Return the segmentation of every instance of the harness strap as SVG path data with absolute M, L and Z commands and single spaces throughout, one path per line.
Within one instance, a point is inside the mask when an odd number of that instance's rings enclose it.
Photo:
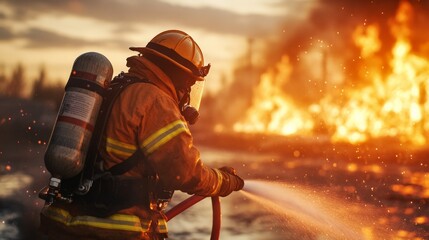
M 85 179 L 92 179 L 96 178 L 95 173 L 95 166 L 96 162 L 102 159 L 99 153 L 101 146 L 102 133 L 104 132 L 106 126 L 113 107 L 115 101 L 123 90 L 130 85 L 134 83 L 142 82 L 147 83 L 152 83 L 146 79 L 142 79 L 135 77 L 126 77 L 122 74 L 113 79 L 111 83 L 111 91 L 108 92 L 108 96 L 103 103 L 102 108 L 104 110 L 97 119 L 96 127 L 97 127 L 92 140 L 90 150 L 89 148 L 88 156 L 85 162 L 84 172 L 81 177 L 81 183 Z M 138 163 L 138 158 L 142 158 L 145 157 L 144 154 L 140 154 L 137 150 L 131 157 L 127 159 L 120 163 L 118 167 L 114 166 L 110 169 L 113 170 L 112 175 L 121 175 L 129 170 Z M 116 174 L 113 172 L 117 172 Z
M 85 89 L 95 92 L 100 95 L 102 96 L 105 92 L 106 91 L 102 86 L 98 85 L 95 81 L 91 81 L 73 76 L 70 76 L 70 78 L 65 88 L 67 90 L 74 87 Z
M 146 160 L 146 157 L 141 151 L 139 147 L 130 157 L 123 161 L 113 166 L 107 170 L 109 172 L 113 175 L 121 175 L 125 173 L 131 169 L 135 166 L 136 166 L 139 160 Z

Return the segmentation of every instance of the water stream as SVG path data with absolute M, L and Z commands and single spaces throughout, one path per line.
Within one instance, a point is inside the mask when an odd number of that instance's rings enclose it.
M 248 198 L 259 203 L 269 211 L 278 217 L 278 220 L 290 230 L 301 232 L 300 239 L 306 240 L 321 239 L 335 240 L 340 239 L 354 240 L 391 239 L 384 229 L 377 229 L 376 218 L 371 210 L 366 206 L 359 206 L 341 199 L 336 198 L 314 188 L 266 181 L 254 180 L 247 180 L 244 188 L 241 192 Z

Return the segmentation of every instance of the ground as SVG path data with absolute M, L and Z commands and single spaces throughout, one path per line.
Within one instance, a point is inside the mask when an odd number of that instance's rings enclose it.
M 232 194 L 222 200 L 222 224 L 221 239 L 349 239 L 349 232 L 358 239 L 428 239 L 429 225 L 429 198 L 428 151 L 426 147 L 409 146 L 391 139 L 380 139 L 367 143 L 358 145 L 331 143 L 325 136 L 299 137 L 292 137 L 223 133 L 214 133 L 201 128 L 194 128 L 195 145 L 201 150 L 202 159 L 208 166 L 219 167 L 226 165 L 234 167 L 246 183 L 244 191 Z M 37 233 L 38 215 L 44 202 L 38 198 L 38 191 L 48 183 L 49 175 L 43 164 L 43 157 L 51 127 L 32 120 L 21 120 L 19 124 L 6 118 L 1 125 L 2 135 L 0 140 L 0 236 L 4 239 L 32 239 Z M 211 231 L 211 206 L 208 198 L 171 220 L 169 225 L 171 239 L 208 239 Z M 172 206 L 188 196 L 181 193 L 175 193 Z

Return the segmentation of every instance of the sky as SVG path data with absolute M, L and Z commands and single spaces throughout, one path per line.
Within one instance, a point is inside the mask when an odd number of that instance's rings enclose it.
M 230 78 L 232 69 L 237 59 L 246 54 L 248 38 L 264 41 L 286 33 L 281 27 L 285 23 L 303 19 L 314 5 L 316 0 L 218 0 L 214 1 L 202 0 L 198 1 L 190 0 L 93 0 L 89 1 L 71 0 L 0 0 L 0 70 L 9 76 L 13 68 L 19 63 L 25 67 L 25 77 L 32 82 L 38 75 L 41 68 L 46 68 L 47 78 L 53 82 L 59 81 L 66 82 L 74 60 L 83 53 L 93 51 L 103 53 L 112 63 L 115 75 L 126 70 L 126 58 L 135 54 L 127 48 L 133 46 L 145 46 L 150 39 L 160 32 L 169 29 L 180 29 L 191 35 L 203 50 L 206 62 L 212 65 L 211 73 L 207 78 L 207 89 L 216 90 L 220 88 L 218 79 L 223 77 Z

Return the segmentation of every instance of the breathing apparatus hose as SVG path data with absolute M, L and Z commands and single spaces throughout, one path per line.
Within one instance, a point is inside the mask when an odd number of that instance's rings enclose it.
M 221 220 L 221 213 L 220 200 L 218 196 L 214 196 L 216 197 L 211 197 L 212 201 L 212 216 L 213 214 L 212 225 L 211 240 L 218 240 L 220 236 Z M 165 213 L 166 218 L 167 222 L 190 207 L 199 202 L 205 198 L 204 196 L 193 195 L 175 206 Z

